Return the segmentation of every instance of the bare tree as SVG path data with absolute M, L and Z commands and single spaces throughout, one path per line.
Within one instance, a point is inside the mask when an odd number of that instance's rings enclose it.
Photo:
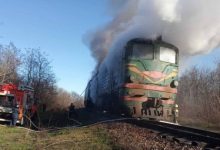
M 34 88 L 35 92 L 35 97 L 39 102 L 43 103 L 48 100 L 52 99 L 54 95 L 56 92 L 56 81 L 54 71 L 53 73 L 52 68 L 46 54 L 40 51 L 40 49 L 28 49 L 25 54 L 23 63 L 24 65 L 23 70 L 23 74 L 24 82 L 28 85 L 32 86 Z
M 27 49 L 21 56 L 21 51 L 16 48 L 11 42 L 9 45 L 3 46 L 0 45 L 0 82 L 11 82 L 15 84 L 19 84 L 20 83 L 34 87 L 34 96 L 38 103 L 45 104 L 49 107 L 65 109 L 69 106 L 71 102 L 75 103 L 76 107 L 82 107 L 83 105 L 82 97 L 77 94 L 78 93 L 72 92 L 68 92 L 61 88 L 57 88 L 55 75 L 51 67 L 51 63 L 48 59 L 46 54 L 39 49 Z
M 55 96 L 51 103 L 48 100 L 48 104 L 49 108 L 47 109 L 63 110 L 67 110 L 71 103 L 73 103 L 74 104 L 76 108 L 80 108 L 83 107 L 83 98 L 81 96 L 74 92 L 69 92 L 63 89 L 63 88 L 59 88 L 55 91 L 57 91 L 56 98 Z
M 192 122 L 196 124 L 203 124 L 209 126 L 213 125 L 218 126 L 220 126 L 220 117 L 219 119 L 220 113 L 220 61 L 218 61 L 215 69 L 202 68 L 194 67 L 187 71 L 181 76 L 180 81 L 180 85 L 178 91 L 178 101 L 180 108 L 180 120 L 184 121 L 185 122 Z
M 21 65 L 21 54 L 20 50 L 15 47 L 13 43 L 8 44 L 10 45 L 2 46 L 1 44 L 0 49 L 0 82 L 8 83 L 9 82 L 19 82 L 19 76 L 18 71 L 19 73 L 19 68 Z

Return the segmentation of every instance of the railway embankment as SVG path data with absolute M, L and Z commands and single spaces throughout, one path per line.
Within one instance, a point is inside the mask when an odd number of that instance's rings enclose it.
M 59 114 L 48 115 L 49 120 L 45 123 L 49 123 L 51 124 L 46 124 L 37 130 L 31 130 L 26 128 L 18 127 L 11 127 L 4 125 L 0 127 L 0 149 L 15 149 L 19 148 L 24 149 L 89 149 L 130 149 L 134 150 L 145 149 L 186 149 L 184 150 L 193 149 L 200 149 L 209 148 L 206 143 L 200 142 L 196 142 L 184 139 L 182 139 L 177 136 L 162 132 L 158 130 L 141 126 L 132 122 L 126 121 L 121 118 L 118 119 L 118 116 L 114 116 L 107 113 L 103 114 L 98 112 L 87 112 L 83 110 L 79 110 L 78 123 L 73 120 L 68 120 L 68 117 L 66 117 L 66 113 L 63 112 Z
M 201 146 L 194 146 L 190 144 L 182 143 L 178 142 L 171 138 L 165 138 L 156 132 L 127 123 L 119 122 L 112 123 L 97 124 L 93 126 L 82 127 L 78 128 L 69 128 L 58 130 L 37 132 L 21 128 L 18 128 L 3 126 L 0 127 L 0 149 L 14 149 L 18 148 L 25 149 L 88 149 L 133 149 L 131 150 L 140 149 L 201 149 Z

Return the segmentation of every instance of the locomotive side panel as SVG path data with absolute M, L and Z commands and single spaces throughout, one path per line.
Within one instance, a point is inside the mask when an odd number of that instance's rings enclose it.
M 119 112 L 120 110 L 120 106 L 122 105 L 120 101 L 121 100 L 119 95 L 121 88 L 122 83 L 124 83 L 124 78 L 123 74 L 124 70 L 122 64 L 124 63 L 122 57 L 125 50 L 118 50 L 117 49 L 118 53 L 114 53 L 104 60 L 98 68 L 95 74 L 90 81 L 87 86 L 85 96 L 85 104 L 87 107 L 87 103 L 93 103 L 93 104 L 97 109 L 106 110 L 113 112 Z

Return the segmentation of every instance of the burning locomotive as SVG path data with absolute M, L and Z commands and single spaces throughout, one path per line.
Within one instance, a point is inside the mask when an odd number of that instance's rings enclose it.
M 164 41 L 160 38 L 154 40 L 141 38 L 133 39 L 128 42 L 125 47 L 115 53 L 108 55 L 99 66 L 87 86 L 85 96 L 85 106 L 88 108 L 92 108 L 109 111 L 115 113 L 125 114 L 129 116 L 164 121 L 172 122 L 176 123 L 178 115 L 178 106 L 176 103 L 176 98 L 178 82 L 178 54 L 179 56 L 178 48 L 171 44 Z

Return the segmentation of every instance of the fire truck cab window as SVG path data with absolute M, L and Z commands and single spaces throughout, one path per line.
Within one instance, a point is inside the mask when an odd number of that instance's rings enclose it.
M 160 47 L 160 60 L 163 61 L 170 63 L 176 63 L 176 53 L 174 49 L 172 49 L 164 47 Z
M 13 104 L 13 100 L 14 98 L 13 97 L 1 96 L 0 97 L 0 106 L 7 107 L 11 107 Z
M 142 44 L 136 44 L 133 46 L 132 55 L 131 57 L 134 58 L 151 59 L 155 58 L 154 57 L 154 52 L 153 47 L 152 45 Z
M 3 105 L 4 101 L 6 101 L 6 96 L 0 96 L 0 105 Z

